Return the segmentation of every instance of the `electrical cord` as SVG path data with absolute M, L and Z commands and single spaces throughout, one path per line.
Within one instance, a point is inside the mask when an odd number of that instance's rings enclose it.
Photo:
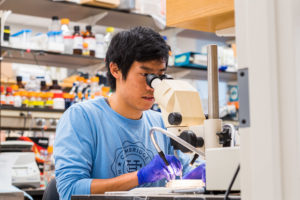
M 240 169 L 240 164 L 239 164 L 234 175 L 228 188 L 225 194 L 224 199 L 225 200 L 229 200 L 229 197 L 228 197 L 232 187 L 234 183 L 234 181 L 235 181 Z
M 23 130 L 21 132 L 21 136 L 25 135 L 24 134 L 24 131 L 26 127 L 26 119 L 27 119 L 25 114 L 22 112 L 20 114 L 21 117 L 25 117 L 24 118 Z

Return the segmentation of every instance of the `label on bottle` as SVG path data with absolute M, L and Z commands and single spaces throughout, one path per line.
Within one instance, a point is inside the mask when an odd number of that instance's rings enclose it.
M 74 36 L 73 41 L 73 49 L 82 49 L 83 41 L 83 40 L 82 36 Z
M 0 104 L 3 105 L 7 104 L 6 103 L 6 96 L 3 94 L 1 94 Z
M 88 44 L 88 49 L 91 50 L 95 51 L 96 49 L 96 41 L 94 37 L 86 37 L 85 39 L 84 37 L 84 42 Z
M 28 107 L 29 101 L 27 98 L 25 98 L 22 100 L 22 104 L 24 107 Z
M 73 37 L 72 35 L 70 36 L 64 36 L 64 52 L 68 54 L 72 54 L 73 52 Z
M 14 97 L 9 95 L 10 96 L 6 96 L 6 104 L 10 105 L 14 105 Z

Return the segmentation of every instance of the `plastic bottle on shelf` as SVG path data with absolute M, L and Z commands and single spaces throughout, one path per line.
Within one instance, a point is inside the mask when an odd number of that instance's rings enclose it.
M 22 107 L 22 99 L 20 95 L 20 92 L 18 91 L 14 93 L 14 107 Z
M 63 97 L 63 93 L 54 93 L 53 100 L 53 109 L 65 109 L 65 101 Z
M 6 99 L 5 90 L 4 86 L 1 86 L 1 94 L 0 103 L 1 105 L 5 105 L 6 103 Z
M 24 90 L 22 90 L 21 89 L 20 94 L 22 101 L 22 107 L 28 107 L 29 101 L 28 96 L 28 92 Z
M 78 88 L 79 84 L 78 79 L 77 77 L 77 81 L 73 82 L 73 85 L 70 91 L 70 94 L 74 94 L 77 93 Z
M 106 33 L 104 37 L 105 50 L 105 54 L 106 53 L 111 40 L 113 36 L 114 28 L 112 27 L 107 27 L 106 29 Z
M 72 105 L 74 97 L 74 94 L 66 93 L 64 93 L 64 96 L 63 96 L 65 100 L 65 109 L 67 109 Z
M 51 31 L 60 31 L 61 28 L 60 27 L 59 17 L 57 16 L 52 16 L 52 20 L 48 29 L 49 33 Z
M 43 91 L 42 93 L 41 91 L 42 95 L 41 96 L 43 103 L 44 108 L 46 108 L 46 103 L 48 98 L 47 97 L 47 92 Z
M 70 29 L 69 24 L 70 20 L 67 18 L 62 18 L 60 22 L 61 22 L 61 28 L 63 35 L 67 35 L 71 36 L 72 34 L 71 30 Z
M 91 78 L 91 95 L 92 99 L 95 98 L 99 98 L 101 95 L 101 87 L 99 85 L 99 77 L 95 77 L 97 76 Z
M 78 82 L 78 86 L 77 93 L 80 92 L 82 92 L 85 87 L 86 87 L 86 83 L 84 82 L 86 82 L 85 78 L 80 76 L 80 77 L 77 78 Z
M 43 79 L 40 83 L 40 91 L 44 91 L 42 92 L 48 91 L 48 87 L 47 87 L 45 79 L 44 81 Z
M 110 87 L 103 86 L 101 89 L 101 95 L 106 98 L 110 96 L 111 92 L 110 91 Z
M 18 85 L 19 90 L 24 90 L 25 88 L 24 84 L 22 82 L 22 76 L 18 76 L 16 77 L 17 83 L 17 87 Z
M 72 54 L 73 52 L 73 38 L 71 30 L 69 26 L 69 19 L 67 18 L 62 18 L 61 21 L 61 28 L 63 37 L 64 49 L 64 53 L 68 54 Z
M 38 104 L 38 92 L 33 92 L 33 98 L 34 96 L 33 105 L 34 108 L 38 108 L 39 107 Z
M 44 92 L 38 92 L 37 95 L 36 103 L 36 107 L 40 108 L 44 108 L 43 93 Z
M 55 47 L 55 32 L 53 31 L 49 31 L 47 34 L 48 38 L 47 45 L 47 50 L 50 51 L 54 49 Z
M 89 53 L 88 43 L 84 42 L 83 43 L 82 55 L 85 56 L 89 56 L 90 54 L 89 55 L 90 51 Z
M 78 26 L 74 26 L 73 41 L 73 54 L 78 55 L 82 55 L 82 51 L 83 39 L 82 35 L 80 33 L 80 27 Z
M 53 109 L 53 93 L 51 92 L 47 92 L 46 95 L 47 101 L 46 99 L 45 107 L 49 109 Z
M 28 91 L 28 96 L 29 102 L 28 103 L 28 107 L 32 108 L 35 107 L 36 103 L 36 92 L 32 91 L 30 91 L 29 93 Z
M 105 50 L 104 35 L 102 34 L 97 34 L 95 35 L 96 41 L 96 48 L 95 57 L 100 58 L 104 58 L 105 56 Z
M 77 103 L 82 102 L 83 98 L 83 96 L 82 92 L 78 92 L 77 96 L 78 94 L 78 97 L 77 102 L 75 103 Z
M 29 91 L 38 91 L 39 89 L 39 84 L 35 76 L 33 74 L 32 76 L 31 74 L 30 79 L 27 83 L 25 87 L 26 90 Z
M 54 50 L 61 53 L 64 53 L 64 42 L 63 35 L 61 30 L 53 32 L 55 33 L 55 48 Z
M 13 106 L 14 104 L 14 98 L 12 92 L 12 88 L 11 87 L 7 87 L 6 90 L 6 105 Z
M 86 28 L 86 32 L 84 34 L 84 43 L 87 43 L 88 44 L 89 56 L 95 57 L 96 43 L 95 35 L 92 32 L 92 27 L 91 25 L 87 25 Z
M 86 92 L 84 95 L 84 97 L 83 102 L 84 102 L 91 99 L 90 92 Z
M 19 91 L 19 87 L 17 85 L 13 85 L 11 86 L 12 90 L 12 93 L 13 95 L 17 92 Z
M 50 181 L 54 178 L 55 174 L 55 168 L 53 156 L 53 147 L 51 146 L 49 146 L 47 150 L 46 152 L 45 150 L 44 169 L 43 173 L 45 186 L 47 186 Z
M 63 39 L 62 31 L 51 31 L 47 33 L 48 37 L 47 47 L 48 51 L 50 51 L 62 53 L 64 52 L 64 48 Z
M 62 87 L 58 85 L 58 81 L 55 79 L 53 79 L 52 82 L 52 84 L 49 88 L 51 92 L 56 93 L 61 93 L 62 92 L 61 88 Z

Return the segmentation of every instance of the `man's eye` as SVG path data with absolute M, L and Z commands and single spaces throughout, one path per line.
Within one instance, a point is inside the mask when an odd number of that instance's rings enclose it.
M 149 73 L 141 73 L 142 76 L 146 77 L 148 74 Z

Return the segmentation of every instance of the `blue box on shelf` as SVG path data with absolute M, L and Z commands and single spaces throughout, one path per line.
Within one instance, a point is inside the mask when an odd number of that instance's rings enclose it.
M 176 55 L 175 56 L 174 66 L 189 67 L 191 67 L 205 69 L 207 68 L 206 64 L 207 62 L 207 55 L 196 52 L 187 52 L 185 53 L 184 53 Z

